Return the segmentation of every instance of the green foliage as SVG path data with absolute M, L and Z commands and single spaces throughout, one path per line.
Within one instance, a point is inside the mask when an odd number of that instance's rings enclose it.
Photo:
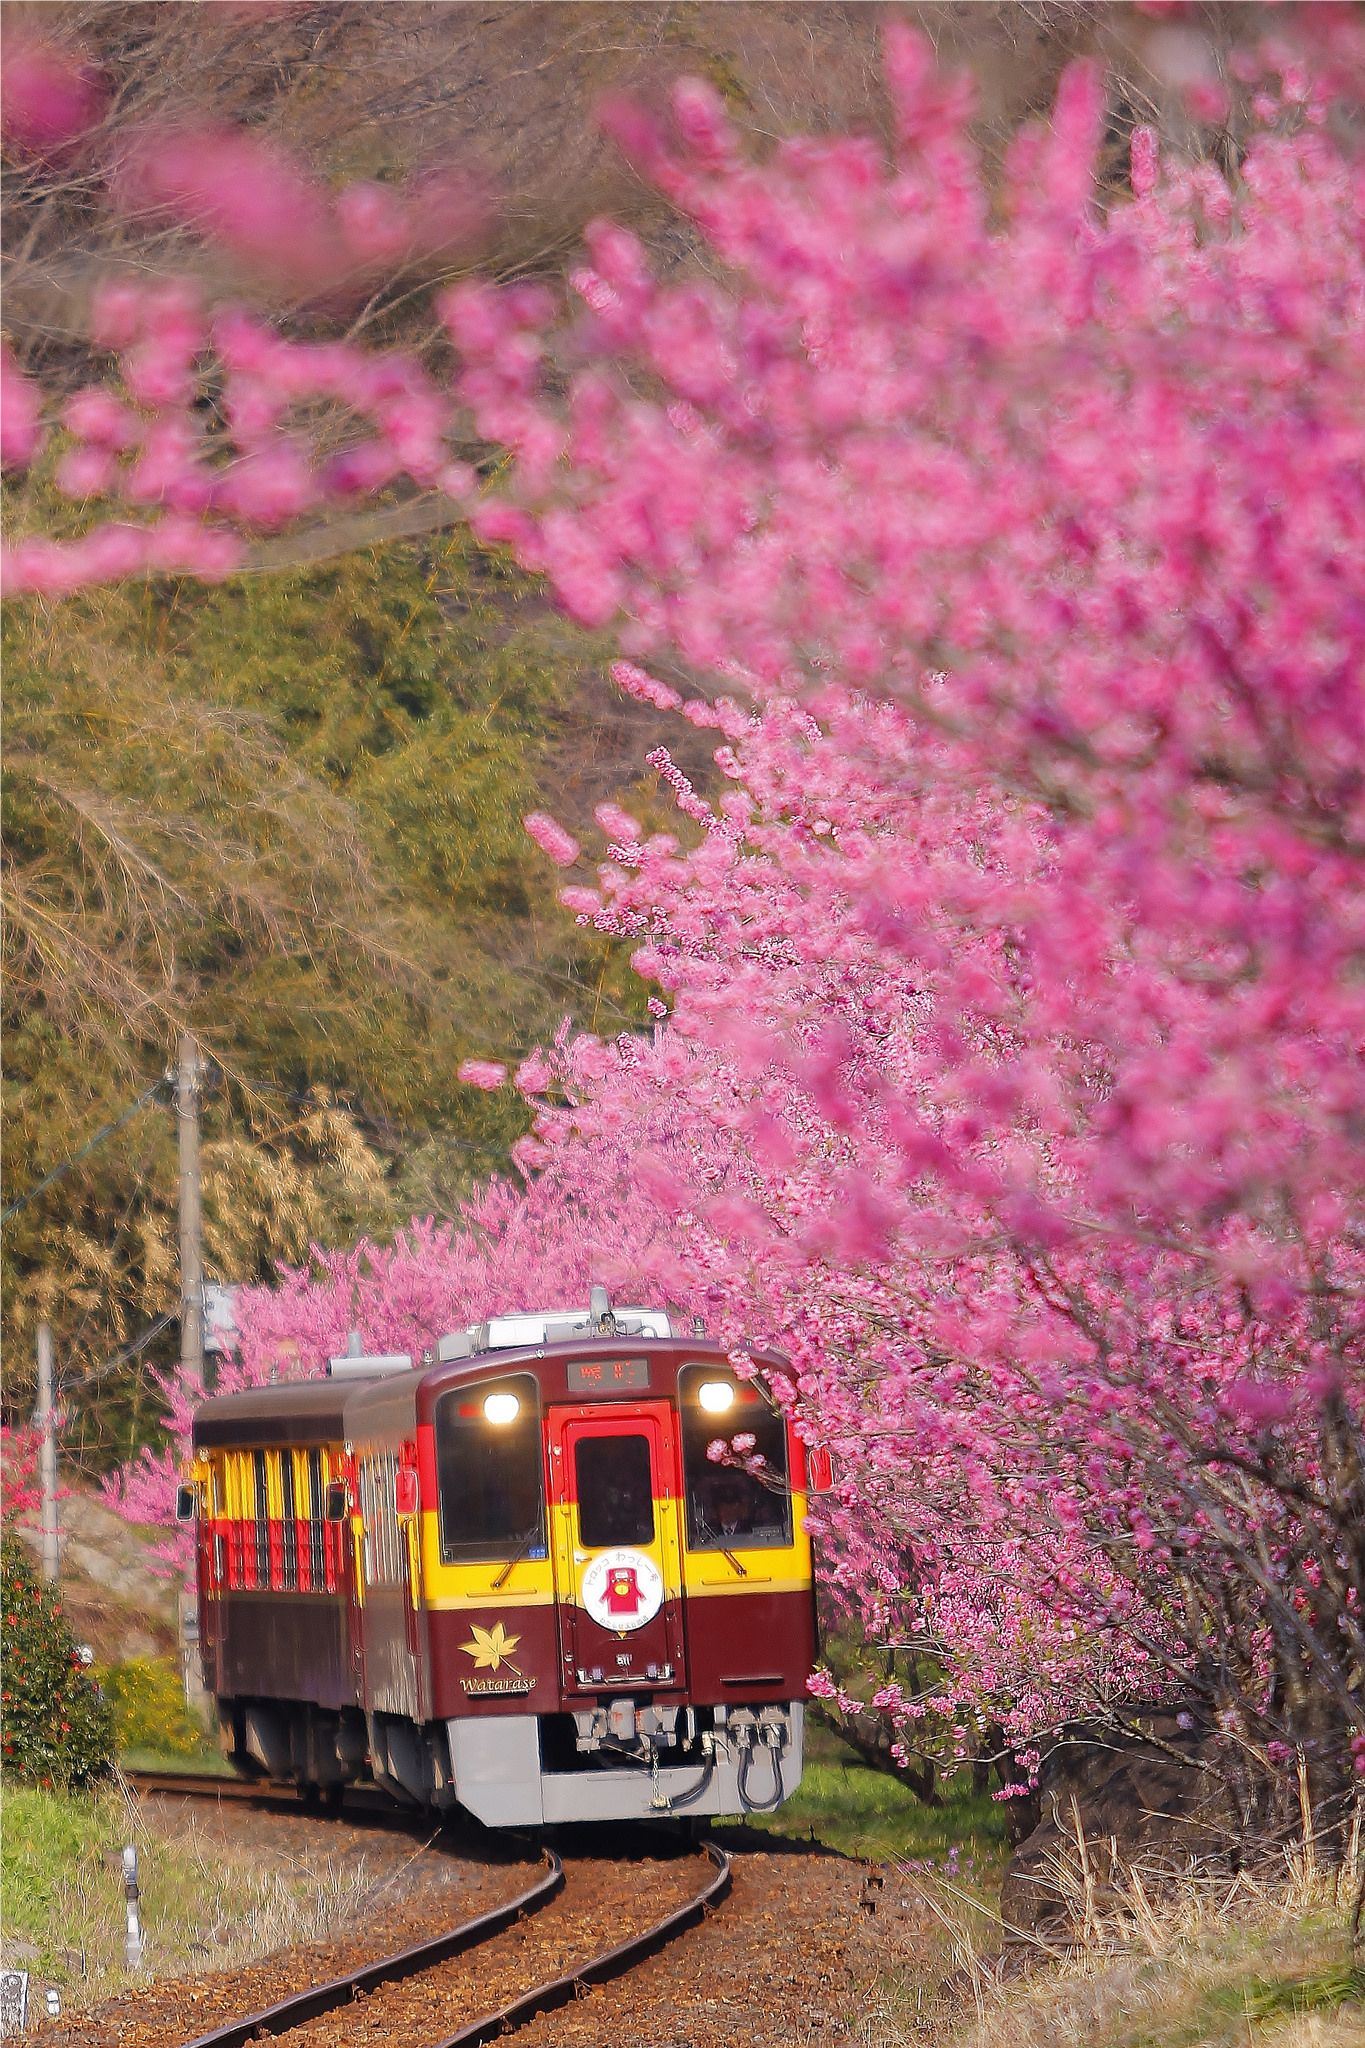
M 0 1668 L 0 1754 L 5 1772 L 21 1781 L 66 1789 L 87 1785 L 107 1772 L 113 1758 L 113 1717 L 109 1706 L 80 1664 L 70 1626 L 52 1589 L 41 1580 L 23 1542 L 11 1533 L 0 1537 L 0 1626 L 3 1630 L 3 1664 Z
M 571 1013 L 605 1027 L 639 1021 L 644 997 L 601 941 L 579 932 L 554 900 L 558 879 L 520 826 L 526 810 L 561 806 L 554 743 L 593 647 L 546 608 L 533 587 L 461 537 L 438 537 L 213 588 L 166 582 L 89 593 L 59 607 L 12 605 L 3 622 L 7 701 L 4 1145 L 7 1184 L 22 1194 L 167 1068 L 180 1026 L 194 1028 L 218 1068 L 204 1111 L 205 1239 L 210 1278 L 264 1280 L 278 1260 L 388 1229 L 415 1211 L 448 1211 L 525 1128 L 524 1104 L 462 1087 L 455 1069 L 472 1052 L 514 1059 Z M 174 1118 L 156 1102 L 16 1216 L 6 1232 L 3 1271 L 10 1402 L 24 1405 L 35 1322 L 54 1324 L 71 1420 L 65 1447 L 88 1469 L 103 1469 L 154 1433 L 160 1398 L 148 1372 L 173 1355 L 174 1327 L 130 1362 L 116 1355 L 176 1306 Z
M 1343 1957 L 1309 1975 L 1277 1976 L 1259 1975 L 1247 1981 L 1226 1986 L 1210 1996 L 1209 2003 L 1215 2010 L 1236 2015 L 1239 2019 L 1265 2021 L 1281 2015 L 1332 2012 L 1344 2006 L 1365 2006 L 1365 1966 Z
M 103 1677 L 103 1688 L 113 1711 L 115 1737 L 119 1753 L 150 1752 L 175 1758 L 202 1756 L 209 1747 L 203 1725 L 186 1704 L 179 1666 L 174 1656 L 132 1658 L 110 1667 Z

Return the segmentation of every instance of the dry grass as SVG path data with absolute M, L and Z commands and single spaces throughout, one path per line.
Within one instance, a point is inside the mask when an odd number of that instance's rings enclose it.
M 133 1984 L 213 1968 L 233 1968 L 282 1946 L 327 1937 L 363 1909 L 375 1886 L 375 1869 L 364 1855 L 315 1853 L 304 1856 L 253 1846 L 248 1834 L 231 1843 L 198 1815 L 162 1814 L 130 1804 L 115 1789 L 80 1798 L 7 1786 L 5 1799 L 0 1953 L 6 1966 L 28 1969 L 39 1986 L 57 1985 L 69 2011 Z M 139 1846 L 145 1950 L 143 1974 L 136 1978 L 125 1967 L 123 1886 L 118 1850 L 131 1840 Z
M 1359 1814 L 1345 1861 L 1329 1867 L 1308 1842 L 1286 1850 L 1278 1864 L 1234 1877 L 1191 1876 L 1174 1885 L 1138 1868 L 1116 1882 L 1100 1881 L 1105 1859 L 1078 1834 L 1075 1852 L 1057 1857 L 1052 1876 L 1075 1931 L 1070 1946 L 1031 1940 L 1007 1929 L 980 1899 L 939 1879 L 906 1875 L 906 1888 L 939 1929 L 946 1986 L 926 1987 L 922 1961 L 888 1992 L 866 2035 L 872 2048 L 1137 2048 L 1365 2048 L 1365 1964 L 1351 1950 L 1349 1924 L 1355 1896 L 1365 1876 L 1365 1846 Z

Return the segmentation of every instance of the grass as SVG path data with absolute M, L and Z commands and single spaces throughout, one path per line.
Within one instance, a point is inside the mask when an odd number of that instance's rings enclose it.
M 1188 1930 L 1155 1953 L 1089 1951 L 999 1993 L 979 1995 L 975 2016 L 946 2035 L 936 2028 L 926 2036 L 939 2048 L 1311 2048 L 1360 2048 L 1365 2042 L 1365 1971 L 1350 1962 L 1341 1929 L 1308 1920 L 1275 1929 L 1254 1925 L 1207 1926 L 1195 1935 Z M 907 2026 L 906 2043 L 926 2037 Z
M 997 1983 L 982 1941 L 980 1907 L 964 1897 L 946 1898 L 943 1923 L 957 1970 L 957 2020 L 950 2000 L 902 1992 L 896 2017 L 904 2044 L 931 2042 L 934 2048 L 1365 2048 L 1365 1967 L 1349 1948 L 1348 1919 L 1365 1861 L 1358 1832 L 1344 1867 L 1326 1867 L 1301 1850 L 1289 1853 L 1277 1874 L 1187 1878 L 1164 1894 L 1131 1873 L 1123 1887 L 1103 1903 L 1073 1874 L 1074 1947 L 1041 1962 L 1023 1981 Z
M 160 1818 L 132 1807 L 116 1787 L 81 1796 L 6 1785 L 0 1858 L 1 1956 L 4 1966 L 28 1970 L 37 1986 L 57 1985 L 69 2010 L 154 1975 L 163 1978 L 209 1967 L 228 1967 L 282 1945 L 322 1936 L 362 1904 L 371 1880 L 363 1857 L 277 1867 L 247 1847 L 227 1847 L 195 1818 Z M 124 1953 L 125 1914 L 120 1852 L 129 1841 L 138 1844 L 146 1949 L 141 1977 L 127 1970 Z
M 210 1777 L 234 1777 L 219 1747 L 206 1740 L 204 1747 L 189 1755 L 183 1751 L 154 1745 L 136 1745 L 120 1750 L 119 1763 L 127 1770 L 174 1773 Z
M 855 1759 L 832 1733 L 808 1721 L 806 1758 L 801 1783 L 795 1794 L 771 1815 L 748 1815 L 741 1822 L 717 1824 L 744 1826 L 781 1839 L 819 1842 L 840 1854 L 875 1863 L 896 1863 L 916 1873 L 937 1869 L 971 1889 L 997 1884 L 1008 1852 L 1002 1807 L 988 1796 L 975 1794 L 965 1773 L 940 1787 L 941 1806 L 925 1805 L 900 1777 L 874 1770 Z

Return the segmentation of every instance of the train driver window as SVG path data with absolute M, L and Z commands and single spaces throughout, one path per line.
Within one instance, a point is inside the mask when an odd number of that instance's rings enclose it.
M 434 1419 L 442 1558 L 446 1562 L 546 1557 L 541 1420 L 536 1382 L 528 1375 L 519 1375 L 452 1388 L 437 1399 Z
M 690 1366 L 683 1370 L 680 1385 L 688 1547 L 695 1551 L 786 1547 L 793 1541 L 785 1421 L 757 1386 L 710 1366 Z M 758 1474 L 708 1457 L 708 1449 L 718 1441 L 729 1446 L 735 1437 L 753 1439 L 737 1455 L 764 1460 Z
M 581 1540 L 585 1547 L 595 1549 L 651 1543 L 655 1531 L 649 1443 L 641 1433 L 582 1437 L 575 1448 L 575 1479 Z

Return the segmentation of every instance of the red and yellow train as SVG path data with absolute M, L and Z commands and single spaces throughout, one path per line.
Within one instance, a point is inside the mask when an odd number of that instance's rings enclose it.
M 437 1361 L 412 1369 L 408 1358 L 333 1360 L 331 1376 L 208 1399 L 198 1411 L 182 1512 L 196 1521 L 201 1654 L 229 1755 L 241 1769 L 326 1794 L 368 1778 L 408 1803 L 463 1807 L 492 1826 L 768 1810 L 793 1791 L 802 1773 L 802 1700 L 816 1648 L 805 1451 L 763 1376 L 741 1379 L 718 1346 L 676 1335 L 659 1312 L 610 1309 L 598 1288 L 589 1311 L 503 1317 L 441 1342 Z M 707 1456 L 714 1443 L 739 1437 L 747 1470 Z

